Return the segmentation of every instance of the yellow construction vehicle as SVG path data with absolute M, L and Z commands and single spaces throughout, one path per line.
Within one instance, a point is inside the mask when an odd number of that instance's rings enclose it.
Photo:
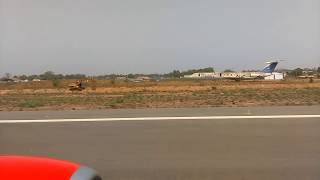
M 79 80 L 74 83 L 69 84 L 69 90 L 72 91 L 81 91 L 85 89 L 84 85 L 83 84 L 82 80 Z
M 79 80 L 78 80 L 75 82 L 68 85 L 70 91 L 81 91 L 89 87 L 91 87 L 91 90 L 96 90 L 96 84 L 97 84 L 95 79 L 92 77 L 88 77 L 90 78 Z

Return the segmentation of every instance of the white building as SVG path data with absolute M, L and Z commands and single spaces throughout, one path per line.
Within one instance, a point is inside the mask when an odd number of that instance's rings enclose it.
M 267 80 L 283 80 L 285 76 L 284 73 L 273 72 L 271 75 L 265 77 L 264 79 Z

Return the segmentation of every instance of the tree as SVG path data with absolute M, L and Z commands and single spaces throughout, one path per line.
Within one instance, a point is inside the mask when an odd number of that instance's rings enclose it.
M 85 79 L 86 77 L 86 75 L 82 74 L 70 74 L 66 75 L 62 78 L 69 79 Z
M 135 75 L 133 74 L 128 74 L 127 77 L 133 79 L 131 78 L 135 78 Z
M 304 75 L 303 74 L 303 69 L 299 68 L 297 68 L 292 71 L 293 75 L 297 77 L 298 76 Z
M 5 73 L 4 78 L 8 79 L 12 76 L 11 75 L 10 73 Z
M 208 68 L 199 69 L 199 72 L 210 72 L 208 73 L 212 72 L 216 72 L 215 71 L 213 67 L 206 67 Z
M 30 75 L 26 78 L 30 81 L 32 81 L 34 79 L 39 79 L 39 75 Z
M 195 73 L 210 73 L 215 72 L 213 67 L 206 67 L 208 68 L 197 69 L 193 69 L 181 72 L 182 77 L 184 75 L 189 75 Z
M 27 80 L 28 78 L 28 76 L 24 75 L 22 75 L 18 77 L 19 79 L 23 80 Z
M 50 71 L 46 71 L 46 72 L 40 75 L 40 79 L 45 80 L 54 80 L 55 79 L 55 75 L 54 72 Z
M 234 72 L 234 71 L 230 69 L 226 69 L 226 70 L 223 71 L 225 72 Z
M 180 78 L 181 74 L 179 70 L 174 70 L 172 73 L 172 77 L 176 78 Z

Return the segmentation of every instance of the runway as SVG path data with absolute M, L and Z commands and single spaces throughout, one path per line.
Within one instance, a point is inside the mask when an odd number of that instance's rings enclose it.
M 187 179 L 193 180 L 206 179 L 238 180 L 269 179 L 302 179 L 315 180 L 320 178 L 320 110 L 319 106 L 304 107 L 235 108 L 172 109 L 152 109 L 128 110 L 53 112 L 0 112 L 0 121 L 9 121 L 0 125 L 0 154 L 13 154 L 45 156 L 69 160 L 82 163 L 98 170 L 104 179 L 115 179 L 120 180 L 135 179 L 139 180 L 156 179 L 164 179 L 168 180 Z M 16 120 L 32 120 L 32 122 L 24 123 L 9 123 Z M 57 120 L 61 119 L 70 120 L 63 122 L 44 122 L 50 120 Z M 88 121 L 91 119 L 102 119 L 111 121 Z M 69 121 L 74 119 L 88 119 L 86 121 Z M 143 120 L 134 118 L 144 118 Z

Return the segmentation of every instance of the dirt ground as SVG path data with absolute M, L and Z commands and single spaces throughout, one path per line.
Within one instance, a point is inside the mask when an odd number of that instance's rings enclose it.
M 265 81 L 243 81 L 239 82 L 229 81 L 191 80 L 171 80 L 156 82 L 145 82 L 137 83 L 122 81 L 115 81 L 106 80 L 84 84 L 88 87 L 80 92 L 72 92 L 67 89 L 69 81 L 53 82 L 49 81 L 22 83 L 0 83 L 0 111 L 47 110 L 93 109 L 120 108 L 163 108 L 172 107 L 176 108 L 185 107 L 210 107 L 233 106 L 270 106 L 275 105 L 279 106 L 294 105 L 320 105 L 320 80 L 314 80 L 312 84 L 307 80 Z

